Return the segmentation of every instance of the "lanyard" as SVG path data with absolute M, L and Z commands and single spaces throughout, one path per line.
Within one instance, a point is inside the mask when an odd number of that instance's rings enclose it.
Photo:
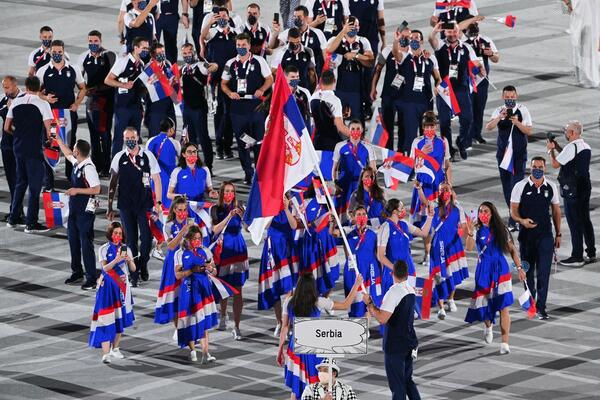
M 43 51 L 41 55 L 34 61 L 35 66 L 36 65 L 45 58 L 48 53 L 45 51 Z
M 398 222 L 398 224 L 394 223 L 391 219 L 388 219 L 388 220 L 390 224 L 391 225 L 408 239 L 408 235 L 404 232 L 401 226 L 401 221 Z
M 426 64 L 426 60 L 422 60 L 421 65 L 421 77 L 423 77 L 425 73 Z M 412 61 L 414 72 L 417 77 L 418 75 L 417 70 L 417 62 L 415 62 L 415 58 L 413 57 L 411 61 Z M 416 59 L 421 60 L 422 57 L 419 57 Z
M 456 63 L 457 65 L 460 64 L 461 57 L 462 53 L 462 51 L 460 51 L 462 46 L 458 44 L 454 50 L 451 50 L 450 46 L 448 44 L 448 49 L 447 47 L 449 59 L 451 64 L 454 64 L 452 63 L 453 59 L 453 54 L 457 54 L 457 58 Z
M 488 235 L 487 240 L 480 252 L 479 251 L 478 258 L 480 259 L 485 251 L 486 251 L 490 242 L 492 238 L 491 230 Z
M 357 226 L 356 230 L 359 237 L 359 240 L 355 248 L 355 252 L 359 250 L 359 248 L 364 241 L 364 240 L 366 236 L 366 230 L 367 228 L 365 226 L 365 231 L 361 234 L 359 229 Z
M 134 166 L 136 168 L 140 171 L 141 171 L 141 167 L 137 164 L 136 156 L 133 156 L 133 159 L 131 154 L 128 154 L 129 159 L 130 161 Z
M 335 0 L 332 0 L 329 2 L 331 9 L 332 18 L 335 18 L 335 12 L 336 8 L 334 7 L 335 5 Z M 325 0 L 321 2 L 321 6 L 322 6 L 324 13 L 325 11 L 325 14 L 328 7 L 326 5 L 326 0 Z
M 356 148 L 351 141 L 348 141 L 348 145 L 350 150 L 350 152 L 353 156 L 357 163 L 361 169 L 361 171 L 364 167 L 363 164 L 360 160 L 358 156 L 358 152 L 359 148 L 357 144 Z
M 250 56 L 246 62 L 244 63 L 239 60 L 236 60 L 234 70 L 235 68 L 236 74 L 236 78 L 239 79 L 240 79 L 240 77 L 238 73 L 238 64 L 240 63 L 242 64 L 242 68 L 244 68 L 244 78 L 242 79 L 247 79 L 248 70 L 250 66 L 252 59 L 252 55 L 250 55 Z M 245 64 L 245 69 L 244 67 Z
M 161 153 L 164 145 L 167 140 L 168 140 L 168 135 L 161 143 L 157 151 L 157 158 L 160 158 Z
M 308 46 L 310 42 L 310 28 L 306 28 L 308 29 L 302 34 L 302 40 L 304 47 L 308 47 Z

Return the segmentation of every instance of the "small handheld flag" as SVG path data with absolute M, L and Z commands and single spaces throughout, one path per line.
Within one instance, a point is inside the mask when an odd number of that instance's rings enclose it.
M 526 283 L 525 284 L 526 290 L 519 296 L 518 300 L 523 310 L 527 312 L 528 319 L 533 319 L 537 311 L 536 308 L 536 304 Z
M 386 147 L 389 136 L 388 132 L 383 125 L 379 107 L 373 107 L 373 115 L 371 120 L 370 125 L 368 140 L 372 144 L 383 147 Z
M 501 23 L 510 28 L 514 28 L 516 24 L 516 17 L 512 15 L 507 15 L 507 16 L 499 18 L 496 18 L 496 22 L 497 21 Z
M 506 147 L 504 154 L 499 167 L 509 172 L 514 175 L 515 174 L 514 165 L 513 142 L 513 138 L 512 136 L 514 125 L 512 125 L 507 146 Z
M 439 86 L 439 90 L 438 95 L 441 97 L 451 110 L 454 115 L 460 114 L 461 110 L 453 89 L 451 83 L 449 76 L 446 76 L 442 81 Z
M 62 225 L 66 227 L 69 214 L 69 202 L 68 197 L 65 193 L 53 192 L 45 192 L 42 194 L 44 213 L 45 211 L 46 225 L 50 228 L 58 227 Z
M 164 215 L 159 215 L 154 211 L 148 212 L 146 214 L 152 236 L 156 239 L 158 244 L 162 244 L 165 240 L 163 232 L 164 226 Z
M 431 303 L 433 282 L 432 278 L 425 278 L 417 277 L 415 285 L 415 310 L 418 315 L 420 319 L 427 320 L 430 318 Z
M 153 61 L 140 73 L 139 78 L 146 87 L 150 98 L 152 102 L 155 102 L 170 96 L 173 92 L 173 89 L 166 74 L 163 71 L 161 66 L 155 61 Z

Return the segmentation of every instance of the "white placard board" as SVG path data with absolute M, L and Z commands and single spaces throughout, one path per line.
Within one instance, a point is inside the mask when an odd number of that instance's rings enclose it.
M 306 318 L 298 317 L 294 319 L 294 353 L 301 354 L 335 355 L 352 354 L 367 354 L 368 330 L 367 318 L 336 318 L 332 317 Z

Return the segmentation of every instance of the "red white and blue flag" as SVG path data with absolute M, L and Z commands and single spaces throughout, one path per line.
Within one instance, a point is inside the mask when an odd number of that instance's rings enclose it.
M 438 161 L 433 157 L 431 155 L 424 152 L 420 149 L 416 148 L 414 154 L 415 158 L 416 172 L 419 173 L 424 173 L 431 177 L 432 181 L 436 179 L 437 173 L 441 167 Z
M 277 77 L 271 102 L 269 127 L 264 137 L 262 147 L 257 164 L 244 218 L 255 244 L 259 243 L 265 228 L 272 218 L 283 209 L 283 195 L 312 172 L 317 163 L 316 154 L 308 131 L 294 97 L 291 92 L 280 64 L 278 68 Z
M 215 203 L 200 201 L 188 201 L 190 211 L 193 213 L 192 217 L 196 216 L 200 220 L 204 223 L 208 229 L 212 229 L 212 219 L 210 215 L 210 210 Z
M 499 22 L 510 28 L 514 28 L 516 24 L 516 17 L 512 15 L 507 15 L 507 16 L 495 19 Z
M 468 61 L 469 82 L 470 92 L 473 93 L 473 92 L 477 93 L 477 87 L 485 78 L 480 75 L 481 70 L 479 66 L 475 64 L 472 60 Z
M 147 218 L 152 235 L 156 240 L 159 245 L 165 241 L 164 232 L 164 216 L 165 218 L 164 212 L 159 215 L 156 211 L 152 211 L 146 213 Z
M 419 318 L 427 321 L 430 317 L 431 306 L 432 292 L 433 282 L 432 278 L 425 278 L 417 277 L 415 285 L 415 310 Z
M 155 61 L 153 61 L 140 73 L 139 78 L 147 88 L 149 96 L 152 102 L 158 101 L 172 95 L 173 89 L 169 81 L 170 77 L 168 76 L 173 74 L 167 69 L 167 73 L 164 72 L 162 67 Z
M 320 151 L 316 151 L 319 162 L 319 166 L 322 172 L 323 176 L 326 181 L 330 181 L 334 179 L 332 178 L 333 158 L 333 151 L 324 151 L 318 150 Z
M 46 225 L 50 228 L 61 226 L 61 225 L 66 227 L 69 213 L 69 202 L 68 197 L 65 193 L 53 192 L 44 192 L 42 195 L 43 205 L 46 221 Z
M 408 180 L 414 168 L 414 160 L 400 153 L 395 152 L 391 150 L 377 146 L 372 146 L 375 153 L 376 159 L 384 161 L 384 165 L 381 166 L 378 171 L 382 173 L 384 177 L 384 181 L 387 188 L 391 188 L 395 190 L 400 182 L 406 183 Z
M 386 147 L 389 136 L 388 132 L 383 125 L 380 110 L 378 107 L 374 107 L 372 119 L 371 119 L 369 132 L 368 141 L 374 145 Z
M 535 301 L 528 288 L 519 296 L 518 300 L 523 310 L 527 312 L 528 319 L 533 319 L 537 311 Z
M 449 76 L 446 76 L 442 81 L 439 86 L 439 92 L 438 90 L 439 95 L 449 107 L 454 115 L 460 114 L 461 110 L 457 99 L 453 90 Z
M 72 128 L 71 114 L 69 109 L 52 109 L 52 113 L 54 118 L 53 122 L 56 135 L 60 137 L 63 142 L 68 145 L 70 143 L 70 139 Z M 58 166 L 60 159 L 60 148 L 57 139 L 52 139 L 49 146 L 44 145 L 43 154 L 48 165 L 54 169 Z
M 499 167 L 509 172 L 514 175 L 515 172 L 514 167 L 513 141 L 512 133 L 512 128 L 509 136 L 509 140 L 502 159 Z
M 211 281 L 212 291 L 215 302 L 218 303 L 223 299 L 239 294 L 239 291 L 229 284 L 221 279 L 210 274 L 207 275 Z

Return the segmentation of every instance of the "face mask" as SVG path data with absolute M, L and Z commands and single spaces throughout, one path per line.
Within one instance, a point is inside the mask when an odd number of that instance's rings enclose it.
M 122 235 L 113 233 L 111 237 L 112 242 L 116 244 L 120 244 L 122 240 Z
M 409 44 L 411 49 L 416 51 L 417 50 L 420 48 L 420 41 L 416 40 L 411 40 Z
M 183 58 L 185 63 L 188 64 L 193 64 L 194 62 L 194 56 L 184 56 Z
M 451 44 L 452 44 L 456 43 L 458 39 L 455 37 L 446 36 L 448 37 L 446 38 L 448 43 Z
M 449 192 L 444 192 L 440 193 L 440 198 L 444 203 L 450 200 L 451 196 L 451 193 Z
M 373 182 L 372 178 L 364 178 L 362 181 L 363 185 L 368 188 L 370 188 L 372 186 Z
M 132 150 L 136 147 L 138 143 L 136 139 L 127 139 L 129 140 L 125 140 L 125 144 L 128 149 Z
M 231 192 L 227 192 L 226 194 L 225 192 L 223 198 L 226 203 L 229 203 L 233 201 L 235 197 L 235 193 Z
M 318 376 L 320 383 L 324 384 L 328 384 L 329 382 L 330 374 L 327 372 L 318 372 Z
M 295 51 L 299 49 L 300 45 L 299 44 L 290 42 L 289 44 L 289 48 L 291 51 Z
M 100 45 L 95 43 L 91 43 L 87 45 L 89 46 L 88 47 L 90 51 L 90 52 L 95 53 L 99 51 L 100 49 Z
M 61 63 L 63 59 L 63 55 L 61 54 L 54 53 L 51 55 L 53 62 L 57 63 Z
M 195 165 L 198 159 L 198 156 L 186 156 L 186 162 L 191 165 Z
M 293 21 L 294 26 L 298 28 L 301 28 L 303 25 L 303 20 L 299 18 L 294 18 Z
M 405 47 L 409 46 L 410 42 L 408 38 L 406 37 L 402 37 L 399 39 L 399 43 L 400 47 Z
M 354 30 L 352 30 L 347 33 L 348 37 L 356 37 L 358 33 L 358 30 L 352 29 Z
M 186 220 L 188 216 L 188 214 L 187 210 L 183 210 L 185 211 L 176 211 L 175 213 L 178 220 Z
M 544 175 L 544 170 L 542 169 L 532 169 L 531 172 L 532 176 L 537 180 L 541 179 Z
M 147 2 L 145 0 L 138 2 L 138 7 L 140 10 L 144 10 L 147 6 Z
M 356 216 L 356 223 L 357 225 L 362 227 L 367 225 L 368 218 L 366 215 Z
M 202 243 L 202 240 L 198 239 L 194 239 L 190 241 L 191 248 L 192 247 L 194 249 L 201 247 Z
M 516 100 L 514 99 L 506 99 L 504 100 L 506 108 L 511 108 L 511 109 L 515 107 L 516 105 Z
M 433 139 L 435 137 L 436 133 L 435 129 L 425 129 L 424 132 L 424 136 L 429 139 Z
M 143 60 L 147 60 L 149 56 L 149 51 L 147 50 L 143 50 L 139 53 L 139 57 Z
M 300 80 L 298 79 L 292 79 L 289 81 L 289 85 L 293 88 L 295 89 L 296 88 L 299 86 Z
M 228 20 L 223 18 L 220 18 L 218 21 L 218 26 L 222 28 L 226 27 L 228 24 Z
M 247 19 L 249 25 L 253 26 L 254 25 L 257 23 L 257 17 L 253 15 L 249 15 Z
M 248 48 L 238 47 L 236 49 L 237 53 L 240 57 L 244 57 L 248 52 Z
M 487 214 L 480 212 L 478 213 L 478 217 L 482 224 L 487 225 L 489 224 L 490 220 L 490 214 Z
M 42 46 L 46 48 L 47 48 L 51 46 L 52 40 L 50 39 L 43 39 L 45 40 L 41 40 Z
M 350 135 L 351 139 L 355 140 L 359 140 L 360 139 L 362 135 L 361 131 L 357 129 L 354 129 L 350 131 Z
M 159 62 L 164 62 L 166 59 L 166 55 L 163 53 L 160 53 L 156 54 L 156 61 Z
M 406 216 L 406 211 L 405 209 L 401 209 L 398 214 L 399 219 L 404 219 Z

